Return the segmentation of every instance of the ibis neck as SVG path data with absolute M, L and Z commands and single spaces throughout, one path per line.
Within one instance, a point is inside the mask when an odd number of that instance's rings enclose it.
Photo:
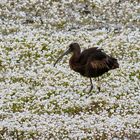
M 79 68 L 80 64 L 79 66 L 79 60 L 81 52 L 80 49 L 78 51 L 74 51 L 72 57 L 71 57 L 69 62 L 71 69 L 72 69 L 77 72 L 79 72 Z
M 80 50 L 73 52 L 73 54 L 71 58 L 71 59 L 73 62 L 73 63 L 78 61 L 80 56 Z
M 69 63 L 71 68 L 72 69 L 77 72 L 79 71 L 78 68 L 79 70 L 78 66 L 79 68 L 79 61 L 78 63 L 80 56 L 80 51 L 75 51 L 77 52 L 73 52 L 72 58 L 71 56 Z

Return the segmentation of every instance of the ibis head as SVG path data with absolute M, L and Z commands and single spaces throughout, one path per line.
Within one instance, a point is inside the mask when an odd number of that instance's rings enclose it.
M 80 47 L 78 43 L 71 43 L 66 51 L 58 58 L 54 64 L 54 67 L 63 57 L 63 56 L 67 55 L 72 52 L 76 52 L 76 51 L 80 50 Z

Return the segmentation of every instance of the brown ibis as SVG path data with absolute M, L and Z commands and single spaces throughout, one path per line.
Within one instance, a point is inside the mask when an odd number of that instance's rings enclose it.
M 80 47 L 78 43 L 71 43 L 69 46 L 68 50 L 61 55 L 54 64 L 54 66 L 62 59 L 64 55 L 66 55 L 70 53 L 72 53 L 72 56 L 69 61 L 70 68 L 76 72 L 80 73 L 83 76 L 88 77 L 90 78 L 90 82 L 91 86 L 89 92 L 91 92 L 93 88 L 92 77 L 98 77 L 102 75 L 110 70 L 114 69 L 119 68 L 119 65 L 116 58 L 112 58 L 114 57 L 107 55 L 104 51 L 103 53 L 103 49 L 99 49 L 98 47 L 94 47 L 87 49 L 82 52 L 81 51 Z M 100 91 L 100 86 L 98 86 L 98 90 Z M 99 77 L 98 80 L 99 82 Z

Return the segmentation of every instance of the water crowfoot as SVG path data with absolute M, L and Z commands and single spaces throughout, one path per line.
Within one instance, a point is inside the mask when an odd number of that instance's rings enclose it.
M 108 139 L 106 140 L 118 139 L 139 140 L 140 136 L 139 122 L 140 118 L 139 114 L 140 76 L 139 67 L 140 69 L 139 36 L 139 4 L 138 0 L 130 0 L 117 2 L 113 0 L 106 0 L 102 1 L 92 0 L 94 1 L 86 0 L 85 2 L 72 0 L 62 1 L 46 1 L 38 0 L 38 2 L 26 0 L 24 1 L 1 1 L 1 18 L 0 23 L 1 27 L 0 42 L 0 139 L 16 139 L 31 140 L 35 139 L 39 140 L 50 139 L 74 139 Z M 59 66 L 53 68 L 53 64 L 57 56 L 63 52 L 65 46 L 73 42 L 79 42 L 82 50 L 90 48 L 94 46 L 104 50 L 106 54 L 112 55 L 119 60 L 120 68 L 109 72 L 101 78 L 102 86 L 101 92 L 97 92 L 96 86 L 92 90 L 89 94 L 83 92 L 89 82 L 88 80 L 77 73 L 71 71 L 68 65 L 68 58 L 61 61 Z M 33 23 L 23 23 L 32 16 Z M 85 7 L 89 11 L 87 15 L 85 12 Z M 93 85 L 98 85 L 93 79 Z M 43 24 L 40 23 L 42 18 Z

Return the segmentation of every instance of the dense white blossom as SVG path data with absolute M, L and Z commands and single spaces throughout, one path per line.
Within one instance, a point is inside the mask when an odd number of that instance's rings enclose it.
M 41 140 L 50 139 L 58 139 L 62 140 L 73 139 L 106 139 L 110 140 L 127 139 L 140 139 L 140 67 L 140 31 L 139 26 L 140 18 L 138 13 L 140 5 L 138 0 L 131 1 L 115 0 L 50 0 L 46 1 L 40 0 L 26 0 L 22 1 L 14 0 L 4 0 L 0 2 L 0 12 L 1 16 L 0 23 L 0 109 L 0 139 L 22 139 L 26 140 L 31 139 L 37 139 Z M 98 93 L 96 79 L 93 79 L 94 88 L 91 94 L 84 92 L 89 85 L 89 79 L 81 76 L 69 68 L 68 62 L 70 55 L 66 56 L 55 68 L 53 65 L 55 61 L 63 51 L 65 51 L 71 42 L 78 42 L 83 50 L 87 48 L 94 47 L 103 48 L 105 52 L 117 58 L 121 68 L 109 72 L 100 78 L 101 84 L 101 92 Z

